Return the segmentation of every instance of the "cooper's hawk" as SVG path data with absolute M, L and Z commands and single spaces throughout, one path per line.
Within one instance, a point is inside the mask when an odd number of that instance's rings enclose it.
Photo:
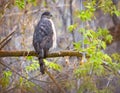
M 43 60 L 43 58 L 46 58 L 46 54 L 47 55 L 50 48 L 55 48 L 56 46 L 56 33 L 54 25 L 52 20 L 50 19 L 52 16 L 50 12 L 44 12 L 41 16 L 41 18 L 36 27 L 35 28 L 34 34 L 33 37 L 33 45 L 37 54 L 38 54 L 38 58 L 40 67 L 40 71 L 43 75 L 45 72 L 44 72 L 45 70 L 45 66 Z

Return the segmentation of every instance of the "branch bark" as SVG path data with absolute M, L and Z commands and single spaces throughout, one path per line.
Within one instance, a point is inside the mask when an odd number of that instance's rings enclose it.
M 33 51 L 9 51 L 1 50 L 0 53 L 0 57 L 18 57 L 31 56 L 38 56 L 36 55 L 38 54 Z M 66 50 L 62 51 L 60 51 L 52 53 L 49 53 L 47 56 L 47 58 L 55 57 L 59 57 L 70 56 L 82 57 L 82 54 L 76 51 Z

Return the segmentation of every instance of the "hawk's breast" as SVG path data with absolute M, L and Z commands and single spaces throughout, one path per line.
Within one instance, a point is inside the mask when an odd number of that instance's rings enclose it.
M 50 19 L 49 20 L 52 26 L 53 34 L 53 38 L 52 36 L 53 42 L 52 49 L 56 48 L 57 44 L 57 40 L 55 28 L 53 21 Z

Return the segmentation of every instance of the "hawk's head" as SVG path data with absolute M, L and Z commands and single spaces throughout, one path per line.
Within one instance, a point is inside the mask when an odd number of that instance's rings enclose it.
M 42 17 L 46 17 L 50 19 L 52 16 L 52 14 L 51 13 L 47 11 L 48 12 L 44 12 L 41 16 Z

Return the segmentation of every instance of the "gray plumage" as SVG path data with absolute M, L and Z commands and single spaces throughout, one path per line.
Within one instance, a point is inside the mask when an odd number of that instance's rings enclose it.
M 53 47 L 53 41 L 54 43 L 53 38 L 54 34 L 57 34 L 52 30 L 54 30 L 52 24 L 50 20 L 51 16 L 50 12 L 44 12 L 42 15 L 40 20 L 35 28 L 35 31 L 33 37 L 33 45 L 35 50 L 38 55 L 38 58 L 40 66 L 40 70 L 42 74 L 46 73 L 44 72 L 45 70 L 45 66 L 43 60 L 43 58 L 46 58 L 46 54 L 47 55 L 50 48 Z

